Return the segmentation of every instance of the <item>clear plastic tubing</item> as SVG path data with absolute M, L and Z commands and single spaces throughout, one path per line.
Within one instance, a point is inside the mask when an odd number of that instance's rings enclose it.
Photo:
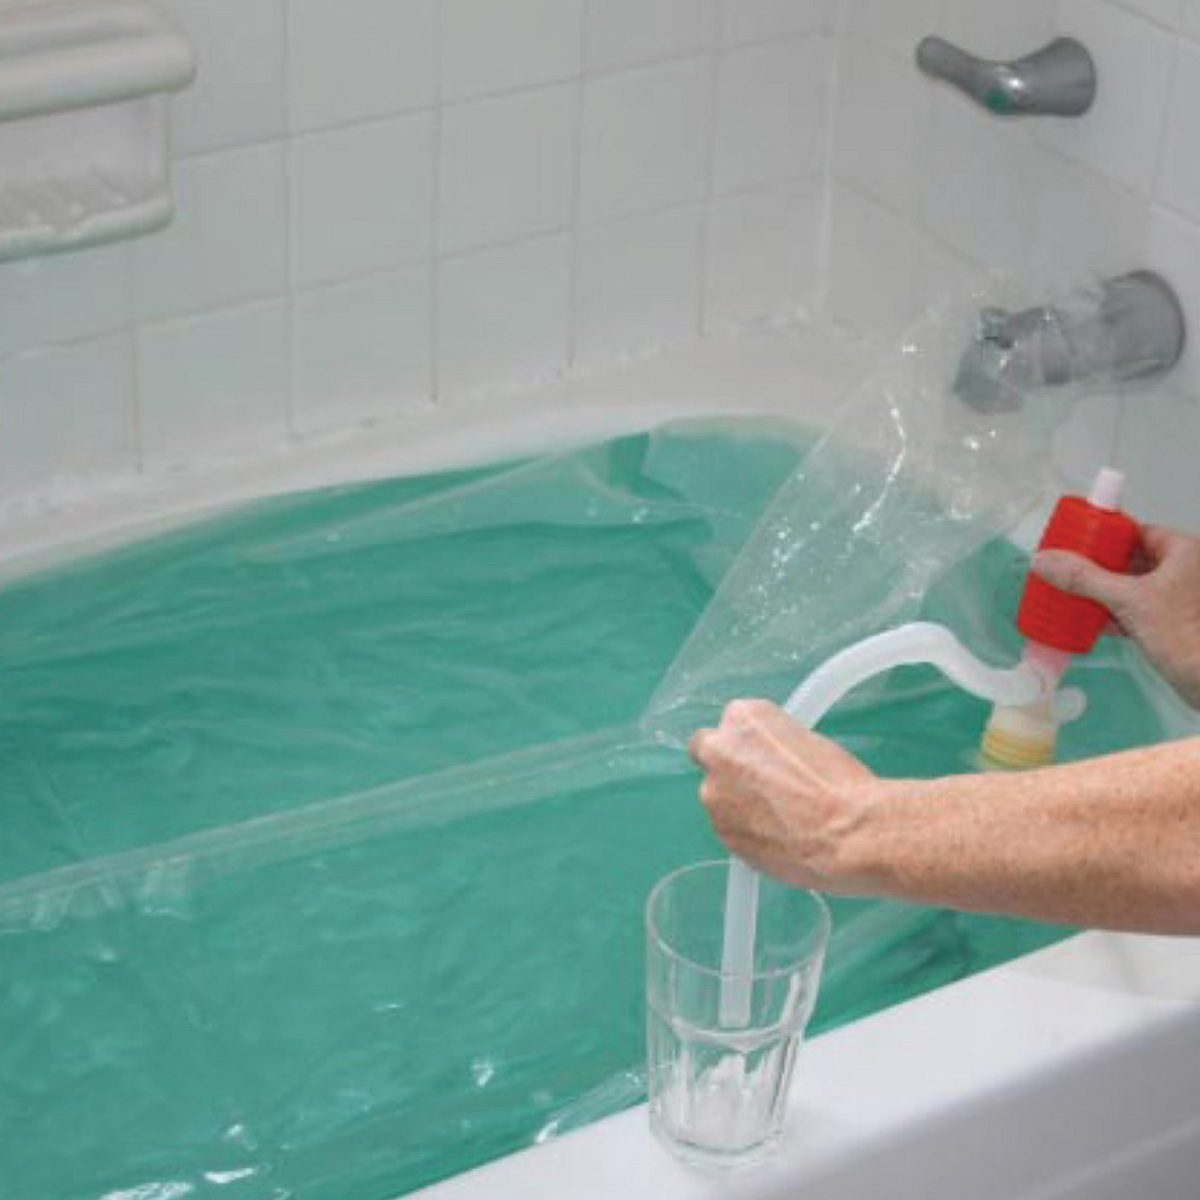
M 1019 706 L 1033 703 L 1055 689 L 1059 680 L 1027 659 L 1009 669 L 991 667 L 974 656 L 945 626 L 917 621 L 861 641 L 832 657 L 808 677 L 784 704 L 785 711 L 799 723 L 812 729 L 848 692 L 869 679 L 900 666 L 922 664 L 935 666 L 952 682 L 974 696 L 1000 705 Z M 758 874 L 740 859 L 732 858 L 729 869 L 724 920 L 720 1022 L 724 1028 L 744 1028 L 749 1024 L 758 902 Z

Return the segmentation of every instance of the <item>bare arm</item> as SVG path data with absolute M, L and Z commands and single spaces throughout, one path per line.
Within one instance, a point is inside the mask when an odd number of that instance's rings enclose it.
M 734 852 L 776 877 L 833 892 L 867 894 L 1114 929 L 1200 934 L 1200 738 L 1024 774 L 955 776 L 932 781 L 883 781 L 835 744 L 796 725 L 777 707 L 761 700 L 731 703 L 718 730 L 699 730 L 690 745 L 694 759 L 708 772 L 700 793 L 716 829 Z M 1033 567 L 1053 584 L 1101 602 L 1186 702 L 1200 709 L 1200 539 L 1162 528 L 1143 528 L 1141 559 L 1133 576 L 1114 575 L 1082 558 L 1056 551 L 1039 554 Z
M 882 780 L 833 743 L 794 724 L 779 708 L 761 700 L 731 704 L 719 729 L 698 732 L 691 752 L 708 773 L 700 792 L 717 830 L 733 851 L 761 869 L 796 884 L 839 893 L 883 896 L 974 911 L 990 911 L 1073 924 L 1164 933 L 1200 933 L 1200 738 L 1034 772 L 950 777 L 932 781 Z
M 1160 933 L 1200 934 L 1200 738 L 1024 774 L 949 777 L 931 782 L 881 781 L 843 849 L 846 869 L 865 881 L 872 892 L 962 909 L 997 912 L 1069 924 Z

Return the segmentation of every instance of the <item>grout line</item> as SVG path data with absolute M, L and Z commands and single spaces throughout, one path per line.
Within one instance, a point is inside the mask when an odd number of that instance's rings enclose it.
M 500 89 L 465 98 L 446 101 L 440 98 L 440 79 L 435 102 L 346 120 L 331 124 L 302 129 L 287 128 L 272 136 L 254 138 L 175 155 L 173 163 L 198 162 L 235 151 L 245 151 L 367 126 L 386 124 L 399 119 L 420 117 L 439 109 L 451 109 L 570 85 L 582 78 L 585 83 L 634 75 L 676 65 L 703 62 L 716 53 L 726 53 L 823 39 L 824 35 L 818 31 L 755 40 L 716 50 L 707 50 L 590 72 L 582 72 L 568 76 Z
M 289 298 L 284 292 L 242 300 L 223 307 L 181 317 L 173 317 L 139 323 L 135 328 L 140 335 L 163 331 L 171 331 L 196 322 L 206 322 L 253 313 L 272 308 L 283 308 L 287 306 Z M 95 339 L 91 337 L 72 339 L 68 342 L 56 344 L 56 348 L 69 348 Z
M 440 3 L 433 4 L 434 103 L 432 118 L 432 138 L 431 191 L 428 238 L 429 250 L 427 303 L 428 307 L 428 368 L 426 401 L 435 406 L 441 401 L 442 377 L 440 356 L 441 324 L 439 309 L 439 271 L 441 184 L 441 173 L 444 148 L 444 106 L 442 102 L 442 50 L 443 24 Z
M 1112 5 L 1127 15 L 1141 19 L 1158 30 L 1178 37 L 1189 38 L 1193 36 L 1189 32 L 1184 30 L 1182 23 L 1182 14 L 1180 10 L 1180 18 L 1174 22 L 1162 19 L 1158 16 L 1124 0 L 1108 0 Z
M 140 364 L 141 324 L 136 315 L 134 287 L 134 256 L 132 247 L 125 245 L 121 258 L 122 286 L 127 316 L 122 325 L 113 332 L 124 337 L 129 358 L 130 400 L 130 419 L 132 423 L 132 441 L 136 472 L 140 474 L 145 471 L 145 457 L 143 419 L 144 408 Z M 79 343 L 90 339 L 80 338 L 72 341 Z
M 130 324 L 121 334 L 125 343 L 125 352 L 128 357 L 130 388 L 130 413 L 129 417 L 132 427 L 132 445 L 136 472 L 140 474 L 145 472 L 146 460 L 144 441 L 142 381 L 140 367 L 140 347 L 141 333 L 136 325 Z
M 1186 225 L 1192 230 L 1200 234 L 1200 218 L 1194 213 L 1184 209 L 1165 199 L 1156 199 L 1147 201 L 1142 197 L 1148 210 L 1147 217 L 1152 217 L 1155 210 L 1161 212 Z
M 118 333 L 129 327 L 148 330 L 250 310 L 274 303 L 286 304 L 295 299 L 352 287 L 358 284 L 431 268 L 437 265 L 431 257 L 422 257 L 395 264 L 389 264 L 336 279 L 316 281 L 288 291 L 269 292 L 207 307 L 117 324 L 107 331 L 49 339 L 0 354 L 0 364 L 22 354 L 45 348 L 65 348 L 92 341 L 105 332 Z M 690 212 L 702 207 L 705 201 L 701 198 L 657 206 L 581 224 L 580 231 L 608 228 L 678 212 Z M 438 262 L 445 263 L 571 233 L 570 227 L 563 225 L 439 256 Z M 821 173 L 781 176 L 768 182 L 742 186 L 719 195 L 718 200 L 744 198 L 796 185 L 821 182 Z M 856 189 L 868 200 L 878 203 L 875 198 Z
M 701 338 L 705 337 L 709 316 L 710 255 L 716 195 L 716 150 L 719 101 L 721 50 L 716 48 L 710 56 L 704 155 L 704 168 L 705 188 L 703 200 L 701 231 L 697 251 L 699 256 L 698 295 L 695 309 L 696 335 Z M 722 21 L 725 14 L 723 5 L 720 11 Z
M 1128 390 L 1124 387 L 1118 386 L 1110 393 L 1113 401 L 1113 409 L 1111 422 L 1109 424 L 1105 462 L 1101 465 L 1117 467 L 1121 451 L 1123 420 L 1125 409 L 1125 398 Z
M 789 173 L 763 181 L 744 184 L 722 191 L 715 191 L 711 198 L 716 201 L 741 198 L 800 183 L 820 181 L 823 171 L 808 171 L 799 173 Z M 590 229 L 618 225 L 624 222 L 661 215 L 679 209 L 691 208 L 698 204 L 703 205 L 708 198 L 706 194 L 665 204 L 637 209 L 583 223 L 583 229 Z
M 285 398 L 284 431 L 289 442 L 295 442 L 299 432 L 296 390 L 297 377 L 296 364 L 297 338 L 294 300 L 296 289 L 297 261 L 297 222 L 293 201 L 295 194 L 294 167 L 290 136 L 283 153 L 284 217 L 287 295 L 285 312 L 286 328 Z M 284 51 L 283 60 L 283 83 L 286 125 L 290 131 L 293 117 L 292 22 L 292 6 L 290 0 L 286 0 L 282 9 Z
M 905 212 L 890 202 L 882 199 L 852 181 L 837 179 L 837 186 L 851 193 L 861 202 L 881 210 L 900 223 L 913 235 L 925 240 L 933 249 L 941 251 L 977 273 L 991 276 L 996 274 L 998 269 L 978 259 L 972 252 L 966 251 L 945 239 L 935 228 Z M 1006 274 L 1014 274 L 1011 267 Z
M 817 314 L 828 316 L 832 290 L 833 258 L 835 159 L 841 78 L 842 57 L 848 38 L 845 28 L 845 7 L 839 4 L 835 11 L 834 26 L 829 36 L 831 53 L 826 116 L 824 159 L 822 178 L 822 203 L 817 232 L 817 281 L 812 303 Z
M 1149 180 L 1148 195 L 1151 203 L 1157 202 L 1161 195 L 1161 187 L 1166 168 L 1167 152 L 1170 136 L 1177 78 L 1180 71 L 1180 48 L 1177 40 L 1172 42 L 1169 65 L 1166 73 L 1165 104 L 1161 117 L 1154 157 Z
M 579 346 L 579 307 L 583 225 L 582 212 L 582 177 L 587 47 L 587 33 L 594 0 L 585 0 L 580 8 L 579 51 L 580 70 L 575 85 L 574 108 L 574 140 L 572 150 L 572 188 L 569 223 L 567 229 L 570 238 L 568 250 L 568 276 L 566 370 L 570 371 L 577 365 Z

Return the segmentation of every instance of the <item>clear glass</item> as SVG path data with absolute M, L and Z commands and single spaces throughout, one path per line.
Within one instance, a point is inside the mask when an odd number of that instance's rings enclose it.
M 783 1134 L 792 1069 L 816 998 L 830 927 L 829 909 L 818 895 L 762 878 L 748 1024 L 738 1028 L 723 1027 L 720 1017 L 723 916 L 729 867 L 728 861 L 695 864 L 670 874 L 658 883 L 647 901 L 647 1031 L 649 1107 L 652 1130 L 674 1155 L 693 1165 L 721 1168 L 749 1166 L 770 1154 Z

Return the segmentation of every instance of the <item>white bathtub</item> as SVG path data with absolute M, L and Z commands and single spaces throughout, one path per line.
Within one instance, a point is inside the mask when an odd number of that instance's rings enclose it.
M 1200 1194 L 1200 941 L 1088 933 L 817 1038 L 801 1054 L 791 1101 L 790 1134 L 772 1163 L 737 1175 L 707 1176 L 679 1165 L 651 1138 L 644 1106 L 417 1193 L 424 1200 L 539 1200 L 550 1197 L 596 1200 L 940 1200 L 1192 1200 Z
M 1087 934 L 826 1035 L 806 1046 L 797 1074 L 789 1139 L 773 1163 L 741 1175 L 707 1177 L 679 1166 L 651 1139 L 642 1107 L 420 1192 L 431 1200 L 533 1200 L 550 1196 L 675 1200 L 718 1197 L 815 1200 L 896 1197 L 918 1200 L 1190 1200 L 1200 1195 L 1200 941 Z M 144 480 L 0 525 L 0 579 L 254 496 L 304 487 L 475 462 L 643 429 L 675 417 L 728 413 L 791 413 L 816 424 L 828 418 L 860 371 L 861 351 L 829 332 L 800 330 L 705 345 L 609 376 L 577 381 L 486 406 L 486 412 L 443 411 L 303 450 Z

